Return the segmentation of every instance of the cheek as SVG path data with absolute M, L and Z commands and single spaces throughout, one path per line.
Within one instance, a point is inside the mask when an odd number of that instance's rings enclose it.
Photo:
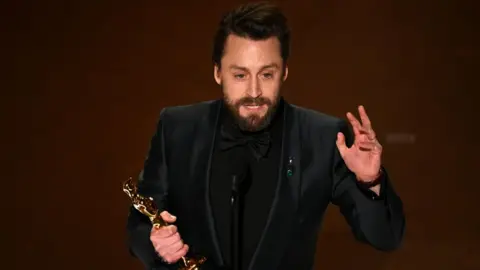
M 262 82 L 262 96 L 263 96 L 269 99 L 273 99 L 279 95 L 280 87 L 281 87 L 281 83 L 275 80 L 270 80 Z
M 240 82 L 226 81 L 224 81 L 223 90 L 224 95 L 230 99 L 231 100 L 237 100 L 244 97 L 245 96 L 246 88 L 245 84 Z

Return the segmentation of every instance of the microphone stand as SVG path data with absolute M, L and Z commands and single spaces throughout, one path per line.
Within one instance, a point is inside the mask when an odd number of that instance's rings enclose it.
M 232 263 L 232 270 L 241 270 L 241 253 L 242 249 L 241 238 L 241 227 L 242 223 L 241 208 L 242 204 L 241 197 L 241 183 L 243 180 L 237 175 L 232 175 L 232 185 L 231 208 L 231 227 L 232 239 L 231 243 Z

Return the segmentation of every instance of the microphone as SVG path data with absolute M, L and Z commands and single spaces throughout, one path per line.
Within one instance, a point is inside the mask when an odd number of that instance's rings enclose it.
M 240 192 L 241 184 L 243 181 L 243 179 L 244 177 L 234 174 L 236 175 L 232 175 L 232 185 L 231 189 L 232 193 L 232 199 L 236 196 L 238 196 Z
M 231 182 L 232 186 L 231 185 L 232 196 L 236 195 L 240 196 L 245 194 L 248 190 L 250 186 L 251 182 L 250 171 L 250 167 L 248 163 L 243 164 L 236 169 L 238 170 L 233 171 L 231 178 Z
M 233 174 L 231 179 L 232 183 L 231 190 L 231 246 L 232 270 L 241 270 L 242 246 L 241 236 L 242 231 L 241 227 L 243 223 L 243 212 L 242 214 L 243 206 L 243 196 L 245 193 L 249 186 L 247 182 L 250 177 L 249 167 L 245 164 L 242 169 L 239 173 Z

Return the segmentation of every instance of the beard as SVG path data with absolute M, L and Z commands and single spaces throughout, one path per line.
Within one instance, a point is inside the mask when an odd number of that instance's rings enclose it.
M 277 110 L 280 98 L 280 95 L 277 95 L 273 100 L 263 97 L 251 98 L 253 97 L 244 97 L 236 101 L 231 100 L 226 96 L 224 96 L 224 100 L 227 107 L 232 113 L 237 124 L 240 130 L 250 132 L 256 132 L 265 129 L 271 122 L 276 111 Z M 245 117 L 240 115 L 240 106 L 261 106 L 266 104 L 267 110 L 264 116 L 253 113 Z

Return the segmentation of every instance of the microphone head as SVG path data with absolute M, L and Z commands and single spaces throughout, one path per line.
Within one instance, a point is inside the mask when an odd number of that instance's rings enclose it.
M 240 189 L 240 185 L 242 177 L 238 177 L 240 176 L 234 174 L 233 176 L 232 174 L 232 188 L 231 186 L 232 192 L 238 193 Z
M 244 163 L 243 166 L 239 166 L 237 170 L 232 174 L 232 192 L 239 193 L 243 190 L 245 189 L 245 183 L 248 178 L 250 178 L 250 169 L 247 163 Z

